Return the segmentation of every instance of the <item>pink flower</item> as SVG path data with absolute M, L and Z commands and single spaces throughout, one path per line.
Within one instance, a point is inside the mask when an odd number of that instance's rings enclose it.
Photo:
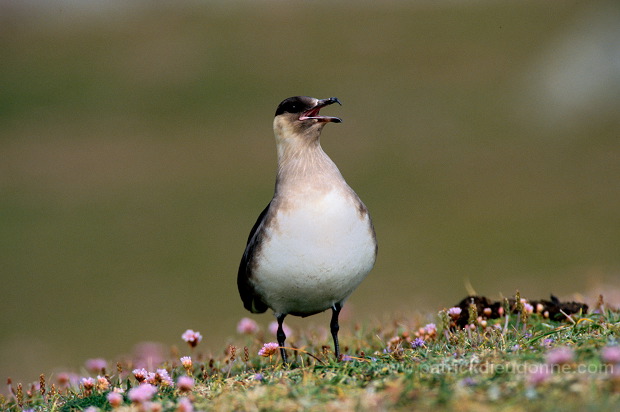
M 430 323 L 426 325 L 425 325 L 423 329 L 425 334 L 428 335 L 432 336 L 436 334 L 436 326 L 434 323 Z
M 194 385 L 194 379 L 188 376 L 180 376 L 177 381 L 177 385 L 178 389 L 182 392 L 187 392 L 193 389 Z
M 96 383 L 94 379 L 90 377 L 86 378 L 82 378 L 80 382 L 84 388 L 84 389 L 88 390 L 92 390 L 95 386 Z
M 193 406 L 191 402 L 188 398 L 184 397 L 180 398 L 177 404 L 177 407 L 176 412 L 193 412 Z
M 437 331 L 436 326 L 434 323 L 430 323 L 428 324 L 427 324 L 423 327 L 419 328 L 415 335 L 422 338 L 426 341 L 434 339 Z
M 552 365 L 556 365 L 566 364 L 572 362 L 574 357 L 574 353 L 572 349 L 568 347 L 560 347 L 553 349 L 548 352 L 545 357 L 547 364 Z
M 523 306 L 526 313 L 532 314 L 534 310 L 534 309 L 532 305 L 528 303 L 523 303 Z
M 123 395 L 117 392 L 109 392 L 106 396 L 107 399 L 110 404 L 113 408 L 117 408 L 123 404 Z
M 279 344 L 274 342 L 269 342 L 271 343 L 265 343 L 261 349 L 259 350 L 258 355 L 264 357 L 269 357 L 273 356 L 277 352 L 279 348 Z
M 275 336 L 277 336 L 278 324 L 275 320 L 269 324 L 268 328 L 269 332 Z M 283 330 L 286 336 L 289 337 L 293 334 L 293 331 L 289 327 L 284 324 L 283 325 Z
M 462 311 L 463 310 L 459 307 L 450 307 L 447 312 L 451 317 L 455 318 L 459 317 Z
M 146 369 L 142 368 L 143 369 L 134 369 L 132 372 L 137 381 L 141 383 L 145 381 L 148 377 L 148 372 Z
M 80 378 L 78 374 L 72 373 L 62 372 L 57 375 L 57 378 L 58 386 L 63 388 L 72 387 L 78 387 L 80 383 Z
M 88 359 L 85 363 L 86 369 L 90 371 L 91 372 L 98 373 L 107 368 L 107 361 L 101 358 L 94 358 L 92 359 Z
M 254 334 L 258 332 L 259 328 L 258 324 L 252 319 L 245 317 L 238 322 L 237 327 L 237 332 L 241 334 Z
M 611 364 L 620 364 L 620 346 L 605 346 L 601 351 L 601 358 L 604 363 Z
M 157 383 L 158 383 L 162 386 L 173 386 L 173 382 L 167 370 L 165 369 L 157 369 L 157 371 L 155 375 L 155 379 Z
M 550 368 L 546 365 L 540 364 L 538 365 L 532 365 L 530 370 L 527 376 L 528 383 L 534 386 L 539 385 L 547 381 L 550 376 Z
M 71 375 L 66 372 L 62 372 L 57 375 L 57 380 L 58 386 L 63 387 L 65 387 L 69 385 L 71 381 Z
M 150 384 L 153 385 L 157 385 L 158 381 L 157 382 L 157 377 L 156 373 L 152 372 L 148 372 L 147 375 L 145 382 Z
M 196 347 L 198 343 L 202 340 L 202 335 L 198 332 L 196 332 L 190 329 L 183 333 L 182 338 L 185 341 L 191 346 L 189 347 Z
M 183 356 L 185 357 L 181 357 L 180 360 L 184 368 L 191 368 L 192 366 L 192 361 L 191 357 L 187 356 Z
M 97 389 L 103 391 L 109 390 L 108 389 L 111 383 L 103 376 L 99 376 L 98 374 L 97 379 Z
M 151 400 L 153 396 L 157 393 L 157 389 L 155 386 L 148 384 L 142 384 L 138 386 L 131 389 L 128 394 L 128 398 L 135 403 L 141 404 Z

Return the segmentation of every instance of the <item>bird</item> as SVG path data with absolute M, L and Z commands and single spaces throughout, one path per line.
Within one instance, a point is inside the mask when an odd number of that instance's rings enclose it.
M 327 123 L 342 123 L 341 118 L 319 115 L 321 108 L 336 103 L 342 105 L 338 98 L 317 99 L 306 95 L 286 98 L 277 107 L 273 123 L 278 161 L 274 195 L 251 229 L 238 271 L 237 283 L 240 296 L 245 308 L 252 313 L 263 313 L 271 308 L 278 322 L 277 339 L 283 364 L 288 362 L 285 347 L 286 336 L 283 327 L 284 318 L 288 315 L 306 317 L 332 309 L 330 329 L 334 345 L 334 353 L 337 360 L 341 360 L 338 336 L 339 326 L 338 317 L 345 301 L 370 272 L 375 263 L 378 249 L 375 231 L 368 209 L 347 183 L 336 165 L 323 150 L 320 144 L 320 134 Z

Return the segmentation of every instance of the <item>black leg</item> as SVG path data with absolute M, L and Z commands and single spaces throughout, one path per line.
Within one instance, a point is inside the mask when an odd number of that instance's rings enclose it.
M 284 348 L 285 344 L 286 336 L 283 329 L 283 322 L 286 315 L 285 314 L 284 314 L 277 315 L 278 328 L 277 333 L 277 337 L 278 343 L 280 347 L 280 351 L 283 362 L 285 365 L 287 362 L 287 356 L 286 352 Z
M 332 317 L 330 325 L 331 333 L 333 338 L 335 355 L 337 360 L 340 360 L 340 351 L 338 337 L 339 326 L 338 321 L 339 314 L 342 308 L 340 303 L 336 303 L 332 308 Z

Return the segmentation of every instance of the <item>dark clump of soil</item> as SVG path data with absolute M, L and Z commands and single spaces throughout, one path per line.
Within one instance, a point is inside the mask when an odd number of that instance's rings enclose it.
M 499 301 L 495 301 L 483 296 L 469 296 L 461 300 L 456 306 L 462 309 L 458 318 L 454 319 L 457 326 L 463 328 L 469 323 L 469 308 L 472 303 L 476 306 L 477 314 L 484 319 L 494 319 L 503 317 L 507 307 L 511 313 L 519 313 L 518 306 L 514 298 Z M 551 294 L 550 300 L 535 300 L 526 302 L 533 307 L 533 313 L 537 313 L 549 319 L 558 321 L 567 320 L 567 316 L 578 313 L 586 313 L 588 309 L 588 304 L 571 301 L 563 302 Z

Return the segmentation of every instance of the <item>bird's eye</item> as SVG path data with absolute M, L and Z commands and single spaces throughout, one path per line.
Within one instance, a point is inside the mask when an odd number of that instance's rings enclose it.
M 276 112 L 276 116 L 285 113 L 299 113 L 303 111 L 306 106 L 303 102 L 299 101 L 299 98 L 290 98 L 283 101 L 278 107 Z
M 296 113 L 299 111 L 300 111 L 299 105 L 296 103 L 292 103 L 292 102 L 285 106 L 285 111 L 291 113 Z

